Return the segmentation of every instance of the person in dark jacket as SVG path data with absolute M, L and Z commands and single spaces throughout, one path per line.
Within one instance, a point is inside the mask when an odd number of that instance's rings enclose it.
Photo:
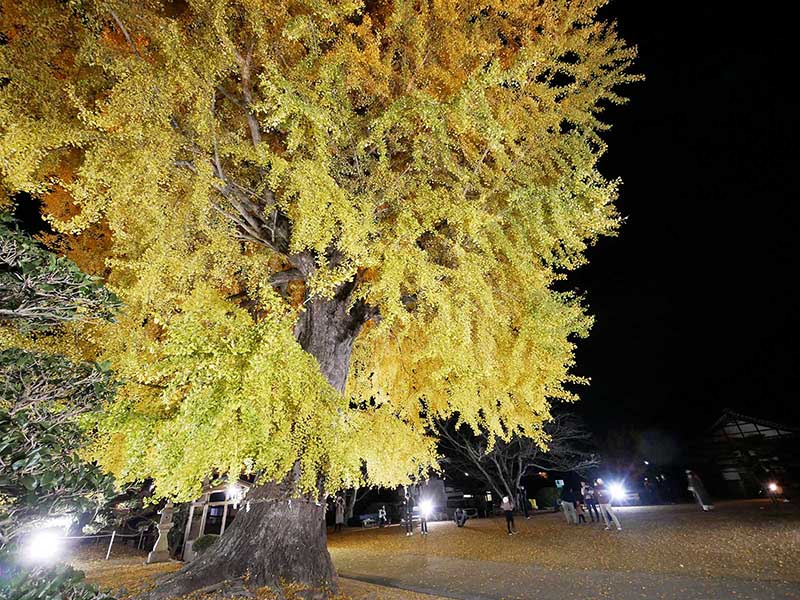
M 574 505 L 576 498 L 575 493 L 571 486 L 566 485 L 561 492 L 561 505 L 566 519 L 569 524 L 578 524 L 578 520 Z
M 598 509 L 598 504 L 595 496 L 595 492 L 593 487 L 585 482 L 581 482 L 583 497 L 592 522 L 600 522 L 600 515 Z
M 530 519 L 529 510 L 529 501 L 527 495 L 527 491 L 524 486 L 520 485 L 518 488 L 518 498 L 519 504 L 522 508 L 523 513 L 526 519 Z
M 409 489 L 406 487 L 403 504 L 403 513 L 406 536 L 410 536 L 413 535 L 413 508 L 414 502 L 413 497 Z

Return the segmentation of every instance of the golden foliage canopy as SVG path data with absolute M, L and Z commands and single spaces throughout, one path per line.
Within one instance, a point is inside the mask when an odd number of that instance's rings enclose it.
M 603 106 L 624 101 L 616 88 L 637 78 L 628 72 L 635 53 L 597 13 L 607 0 L 362 1 L 358 0 L 34 0 L 4 1 L 0 53 L 0 175 L 7 194 L 25 192 L 44 199 L 45 215 L 59 234 L 49 240 L 94 274 L 102 275 L 127 306 L 116 324 L 98 327 L 91 339 L 125 382 L 118 400 L 99 417 L 98 458 L 123 481 L 153 475 L 161 493 L 189 498 L 208 473 L 244 469 L 279 478 L 300 458 L 306 489 L 324 476 L 330 489 L 360 480 L 362 460 L 372 483 L 401 481 L 435 460 L 427 419 L 458 414 L 464 423 L 507 438 L 514 431 L 540 439 L 552 400 L 568 400 L 575 337 L 586 335 L 591 321 L 575 295 L 554 291 L 554 282 L 583 262 L 586 247 L 617 224 L 613 203 L 618 185 L 599 174 Z M 345 285 L 349 306 L 364 305 L 369 319 L 355 341 L 345 395 L 331 388 L 317 364 L 292 336 L 292 326 L 310 303 L 332 299 Z

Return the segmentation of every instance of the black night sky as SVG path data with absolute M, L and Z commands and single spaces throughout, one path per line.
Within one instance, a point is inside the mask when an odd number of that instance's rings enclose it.
M 638 69 L 648 80 L 629 87 L 630 104 L 607 113 L 614 127 L 606 136 L 610 149 L 601 166 L 605 176 L 620 176 L 624 182 L 618 206 L 627 219 L 617 238 L 602 240 L 590 253 L 591 264 L 572 276 L 571 281 L 586 297 L 597 322 L 591 337 L 580 344 L 577 371 L 592 378 L 578 409 L 599 434 L 620 428 L 655 429 L 683 439 L 707 429 L 725 408 L 788 424 L 800 424 L 798 392 L 798 255 L 797 160 L 798 108 L 789 91 L 796 74 L 795 49 L 791 42 L 789 16 L 782 21 L 775 5 L 740 10 L 735 3 L 721 1 L 652 3 L 639 0 L 616 0 L 604 10 L 618 20 L 624 38 L 639 47 Z

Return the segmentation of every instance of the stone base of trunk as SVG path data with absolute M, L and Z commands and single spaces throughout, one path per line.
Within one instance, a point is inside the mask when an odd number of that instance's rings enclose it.
M 325 521 L 325 506 L 306 499 L 289 499 L 282 497 L 276 485 L 251 489 L 247 501 L 223 536 L 200 556 L 179 571 L 160 581 L 155 588 L 141 597 L 147 600 L 163 600 L 180 596 L 227 581 L 245 580 L 249 589 L 267 586 L 277 590 L 284 583 L 300 584 L 312 592 L 308 597 L 323 597 L 336 591 L 335 572 L 327 548 Z

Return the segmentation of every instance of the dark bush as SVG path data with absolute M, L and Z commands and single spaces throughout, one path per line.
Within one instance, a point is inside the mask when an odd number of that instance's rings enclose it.
M 546 487 L 548 488 L 543 488 L 537 491 L 535 496 L 537 503 L 539 509 L 554 509 L 559 498 L 559 490 L 554 487 Z
M 203 553 L 211 546 L 216 542 L 219 537 L 218 535 L 211 534 L 207 534 L 198 538 L 192 545 L 192 550 L 199 555 Z

